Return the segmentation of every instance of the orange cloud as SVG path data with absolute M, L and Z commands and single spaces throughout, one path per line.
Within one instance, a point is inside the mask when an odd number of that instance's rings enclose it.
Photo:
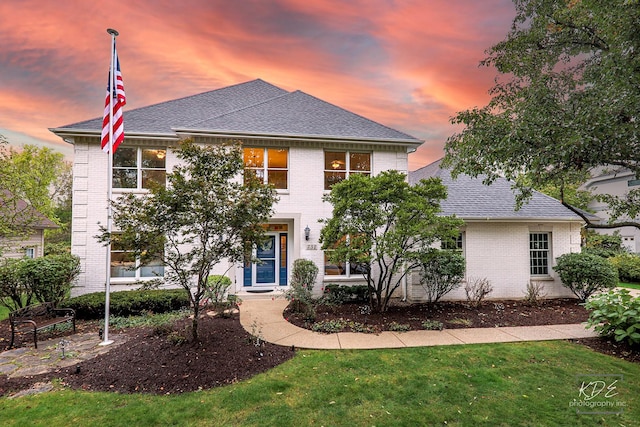
M 504 37 L 515 12 L 510 0 L 459 0 L 453 1 L 321 0 L 188 0 L 173 2 L 113 0 L 107 5 L 77 0 L 53 2 L 8 0 L 0 3 L 0 24 L 4 30 L 0 45 L 0 126 L 43 139 L 56 139 L 45 129 L 100 116 L 108 69 L 109 38 L 105 30 L 109 27 L 119 30 L 118 47 L 129 109 L 257 78 L 261 78 L 289 90 L 298 89 L 427 141 L 409 160 L 413 169 L 441 157 L 444 142 L 455 130 L 448 120 L 457 111 L 486 103 L 494 71 L 476 67 L 485 49 Z

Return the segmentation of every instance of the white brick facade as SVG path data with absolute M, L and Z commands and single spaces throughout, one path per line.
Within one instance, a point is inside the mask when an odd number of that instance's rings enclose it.
M 493 287 L 493 292 L 488 295 L 487 299 L 520 299 L 525 296 L 528 281 L 542 282 L 547 297 L 573 297 L 572 293 L 562 285 L 556 273 L 550 267 L 548 276 L 544 277 L 530 275 L 529 254 L 529 233 L 548 232 L 551 237 L 550 253 L 551 265 L 555 265 L 555 259 L 562 254 L 580 251 L 580 232 L 581 224 L 577 222 L 555 223 L 499 222 L 485 221 L 487 222 L 467 222 L 463 230 L 463 241 L 466 264 L 466 279 L 488 279 Z M 409 300 L 415 302 L 424 300 L 424 290 L 419 283 L 419 274 L 415 272 L 408 290 Z M 466 300 L 464 285 L 445 296 L 442 300 Z

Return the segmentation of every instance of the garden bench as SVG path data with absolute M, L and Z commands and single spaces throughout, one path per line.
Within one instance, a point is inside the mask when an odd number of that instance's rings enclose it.
M 33 336 L 35 348 L 37 348 L 37 331 L 56 325 L 69 322 L 72 323 L 74 332 L 76 331 L 75 318 L 75 311 L 70 308 L 55 308 L 53 302 L 46 302 L 40 304 L 32 305 L 13 311 L 9 315 L 11 330 L 11 342 L 9 348 L 13 347 L 15 335 L 18 333 L 33 332 Z

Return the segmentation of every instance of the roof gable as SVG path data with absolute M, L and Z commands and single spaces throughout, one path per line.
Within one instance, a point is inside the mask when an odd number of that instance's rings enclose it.
M 440 178 L 448 190 L 448 198 L 440 204 L 444 215 L 455 215 L 463 219 L 541 220 L 549 220 L 582 221 L 580 217 L 564 206 L 557 200 L 540 192 L 534 191 L 531 200 L 516 211 L 516 199 L 511 182 L 503 178 L 499 178 L 490 185 L 483 184 L 483 176 L 473 178 L 467 175 L 459 175 L 456 179 L 452 178 L 449 170 L 440 168 L 441 160 L 409 173 L 409 183 L 414 184 L 420 180 L 432 177 Z

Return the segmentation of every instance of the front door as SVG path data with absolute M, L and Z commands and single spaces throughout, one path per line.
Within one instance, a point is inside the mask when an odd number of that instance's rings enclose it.
M 260 261 L 259 263 L 255 263 L 255 286 L 274 286 L 277 282 L 277 268 L 278 264 L 277 237 L 275 234 L 269 234 L 264 243 L 258 245 L 256 252 L 256 256 Z
M 283 232 L 267 232 L 265 241 L 256 247 L 254 256 L 261 261 L 244 265 L 244 286 L 254 288 L 273 288 L 277 286 L 287 286 L 288 262 L 288 234 L 285 229 Z M 270 226 L 270 230 L 276 227 Z

